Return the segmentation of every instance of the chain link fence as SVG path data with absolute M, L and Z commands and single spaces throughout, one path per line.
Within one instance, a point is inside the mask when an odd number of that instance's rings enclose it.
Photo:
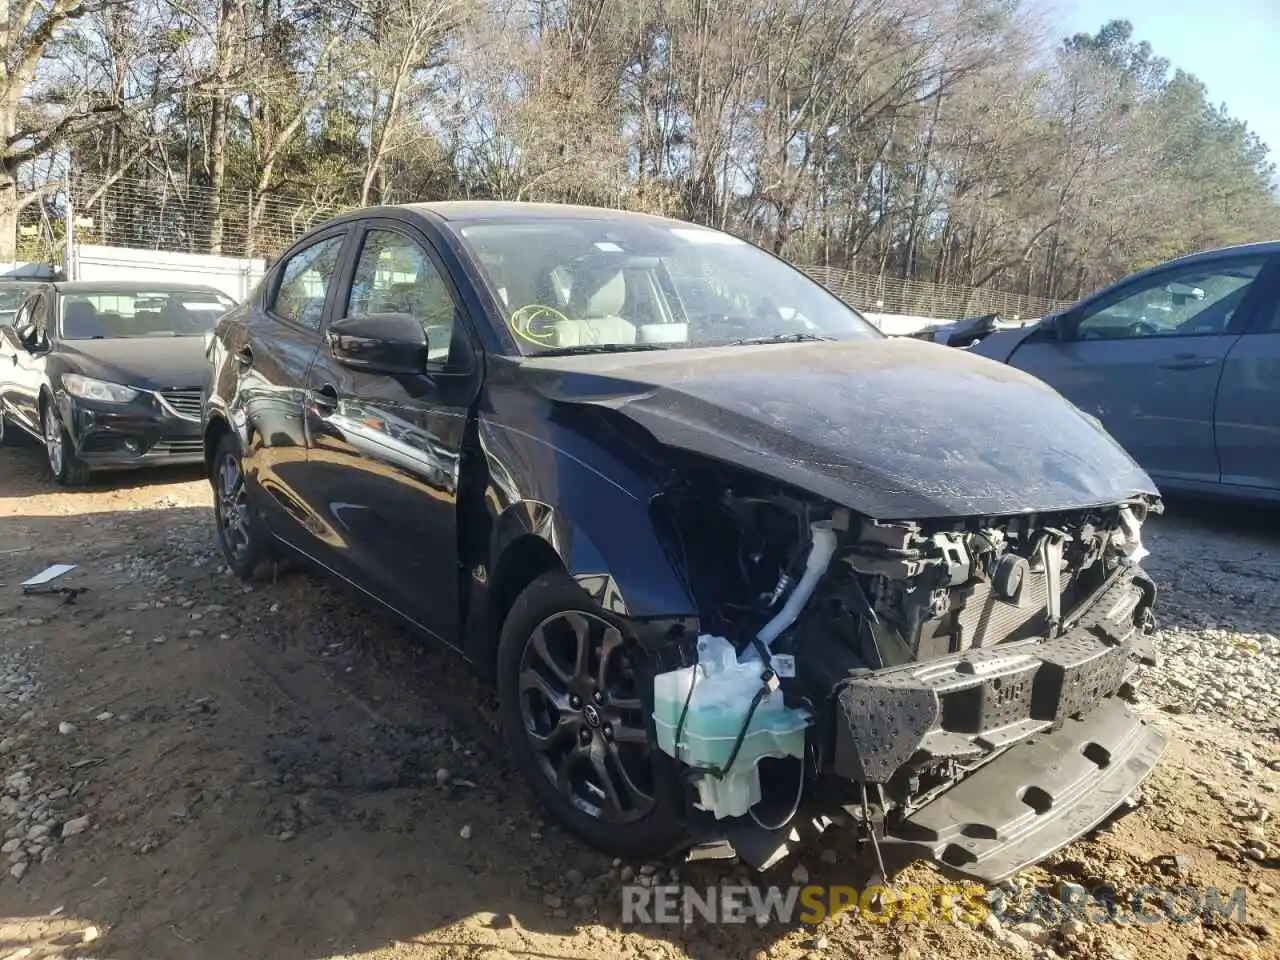
M 924 317 L 942 320 L 953 320 L 995 313 L 1011 319 L 1033 319 L 1048 315 L 1067 306 L 1066 302 L 1005 292 L 988 288 L 973 288 L 869 275 L 829 266 L 801 266 L 802 270 L 856 309 L 866 312 Z
M 227 189 L 217 193 L 206 187 L 186 184 L 180 177 L 136 179 L 76 178 L 70 190 L 78 242 L 180 253 L 215 254 L 237 257 L 270 257 L 278 254 L 311 228 L 347 208 L 329 191 L 318 185 L 311 196 L 254 195 L 251 191 Z
M 275 257 L 309 229 L 348 208 L 338 191 L 318 184 L 310 195 L 256 196 L 250 191 L 226 189 L 216 196 L 208 187 L 189 185 L 177 174 L 158 174 L 142 178 L 76 177 L 70 189 L 78 242 L 179 253 L 214 254 L 235 257 Z M 1064 307 L 1064 303 L 986 288 L 972 288 L 875 276 L 835 267 L 798 265 L 802 270 L 861 312 L 905 315 L 948 320 L 993 313 L 1030 320 Z

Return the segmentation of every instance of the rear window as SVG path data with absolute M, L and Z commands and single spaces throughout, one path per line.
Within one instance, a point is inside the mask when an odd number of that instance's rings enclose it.
M 69 293 L 64 295 L 61 305 L 61 334 L 64 339 L 110 339 L 144 337 L 200 336 L 212 329 L 218 318 L 235 304 L 235 300 L 213 289 L 161 290 L 135 289 Z

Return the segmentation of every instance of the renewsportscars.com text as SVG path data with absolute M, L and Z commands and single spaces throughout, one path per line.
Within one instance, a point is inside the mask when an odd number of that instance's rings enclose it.
M 765 923 L 814 924 L 848 913 L 872 923 L 927 923 L 936 921 L 978 924 L 992 914 L 1005 923 L 1059 923 L 1072 920 L 1093 924 L 1197 923 L 1210 916 L 1245 920 L 1245 887 L 1225 889 L 1184 885 L 1168 887 L 1142 886 L 1125 891 L 1109 885 L 1088 888 L 1072 884 L 1035 888 L 1014 899 L 998 888 L 989 891 L 981 885 L 873 886 L 862 889 L 846 886 L 778 886 L 729 885 L 701 888 L 674 884 L 649 886 L 630 885 L 622 888 L 622 920 L 623 924 Z

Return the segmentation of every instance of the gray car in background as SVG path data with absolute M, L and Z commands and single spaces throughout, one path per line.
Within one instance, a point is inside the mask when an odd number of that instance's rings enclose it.
M 992 332 L 968 349 L 1035 375 L 1101 422 L 1165 491 L 1264 501 L 1280 501 L 1280 241 L 1212 250 L 1171 261 L 1132 275 L 1029 327 Z

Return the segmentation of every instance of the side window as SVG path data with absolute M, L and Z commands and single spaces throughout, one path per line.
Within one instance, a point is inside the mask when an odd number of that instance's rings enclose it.
M 338 235 L 320 241 L 294 254 L 284 265 L 271 308 L 274 314 L 318 331 L 322 324 L 323 309 L 327 294 L 336 273 L 344 236 Z
M 1085 313 L 1079 323 L 1077 334 L 1079 339 L 1119 339 L 1216 334 L 1225 333 L 1267 262 L 1266 257 L 1254 257 L 1165 271 L 1138 287 Z
M 374 313 L 408 313 L 423 325 L 426 334 L 430 361 L 444 364 L 449 360 L 455 314 L 455 304 L 446 283 L 433 262 L 419 244 L 407 237 L 392 231 L 373 229 L 366 233 L 350 290 L 345 316 L 362 316 Z
M 1261 310 L 1263 317 L 1263 322 L 1255 326 L 1255 331 L 1267 333 L 1280 333 L 1280 288 L 1273 281 L 1268 303 Z

